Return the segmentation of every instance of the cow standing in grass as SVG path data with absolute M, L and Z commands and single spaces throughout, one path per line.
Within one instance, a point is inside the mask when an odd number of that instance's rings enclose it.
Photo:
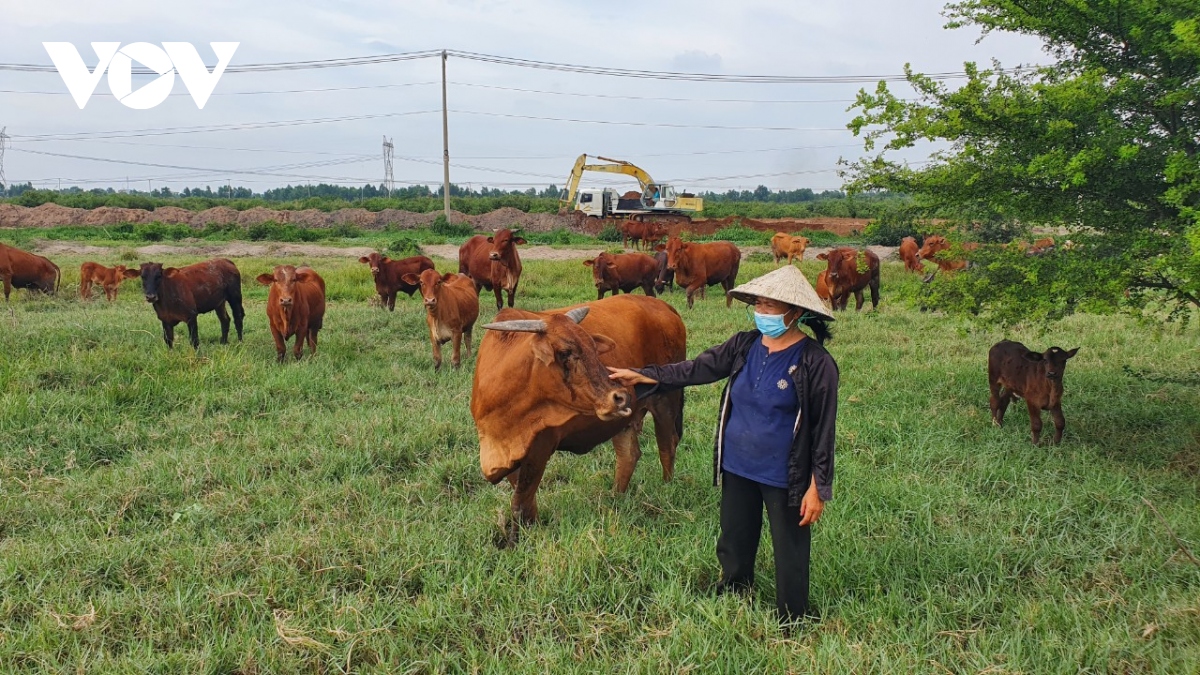
M 197 316 L 204 313 L 215 312 L 221 324 L 221 344 L 228 344 L 230 317 L 226 309 L 226 302 L 231 308 L 239 342 L 243 337 L 243 311 L 240 273 L 235 265 L 227 259 L 215 259 L 181 268 L 164 267 L 161 263 L 141 263 L 139 270 L 127 269 L 124 274 L 126 278 L 141 278 L 146 301 L 152 305 L 162 325 L 164 340 L 169 348 L 173 348 L 175 325 L 186 322 L 192 347 L 198 350 L 199 342 Z
M 465 337 L 466 353 L 470 354 L 473 328 L 479 313 L 479 300 L 475 284 L 469 276 L 451 273 L 441 274 L 434 269 L 427 269 L 418 276 L 411 274 L 405 275 L 405 283 L 418 285 L 427 311 L 426 319 L 432 347 L 435 370 L 440 369 L 442 362 L 442 344 L 453 341 L 452 367 L 458 369 L 461 363 L 461 348 Z
M 459 251 L 459 273 L 468 275 L 474 282 L 477 291 L 494 290 L 497 310 L 503 307 L 502 292 L 507 292 L 507 307 L 512 307 L 522 271 L 522 266 L 517 246 L 525 244 L 526 240 L 518 236 L 511 229 L 499 229 L 491 236 L 476 235 L 463 244 Z
M 420 274 L 425 270 L 434 268 L 434 262 L 427 257 L 419 255 L 398 260 L 391 260 L 385 255 L 375 252 L 367 256 L 360 257 L 359 262 L 369 265 L 382 306 L 393 312 L 398 292 L 403 292 L 411 297 L 418 287 L 404 282 L 403 277 L 407 274 Z
M 30 253 L 4 244 L 0 244 L 0 278 L 3 282 L 4 298 L 8 302 L 12 288 L 24 288 L 39 291 L 48 295 L 57 292 L 61 278 L 61 272 L 58 266 L 45 257 Z
M 788 264 L 792 264 L 794 260 L 798 259 L 802 261 L 809 242 L 806 237 L 790 235 L 779 231 L 771 238 L 771 248 L 774 261 L 777 265 L 782 259 L 786 258 Z
M 914 237 L 903 237 L 898 250 L 898 254 L 904 263 L 906 271 L 910 272 L 919 273 L 923 272 L 923 268 L 919 252 L 919 248 Z
M 81 299 L 87 300 L 91 298 L 91 292 L 93 284 L 99 285 L 103 290 L 108 301 L 116 301 L 119 287 L 125 279 L 126 266 L 122 265 L 117 265 L 111 268 L 92 262 L 86 262 L 81 265 L 79 290 Z
M 988 369 L 991 417 L 994 424 L 1001 427 L 1008 406 L 1014 396 L 1025 400 L 1030 418 L 1032 443 L 1039 444 L 1042 425 L 1041 410 L 1051 411 L 1055 428 L 1052 443 L 1059 444 L 1066 424 L 1061 405 L 1063 390 L 1063 376 L 1067 361 L 1077 353 L 1079 348 L 1064 350 L 1054 346 L 1042 353 L 1032 352 L 1019 342 L 1003 340 L 989 350 Z
M 583 265 L 592 268 L 593 279 L 598 295 L 597 299 L 602 299 L 607 291 L 615 295 L 621 292 L 630 293 L 635 289 L 640 287 L 648 297 L 655 297 L 654 287 L 658 271 L 658 263 L 655 258 L 641 253 L 615 254 L 605 252 L 600 254 L 593 260 L 583 260 Z
M 728 308 L 733 300 L 727 294 L 735 286 L 741 258 L 741 253 L 737 246 L 727 241 L 708 243 L 683 242 L 678 236 L 672 236 L 665 245 L 658 245 L 657 250 L 666 252 L 668 257 L 668 269 L 675 272 L 677 282 L 687 290 L 687 304 L 690 310 L 693 306 L 694 297 L 698 292 L 702 299 L 708 286 L 720 284 L 726 293 L 726 302 Z
M 864 303 L 863 289 L 869 288 L 871 293 L 872 309 L 877 309 L 879 301 L 880 273 L 880 261 L 876 254 L 868 250 L 861 251 L 851 247 L 839 247 L 818 255 L 817 259 L 827 261 L 826 278 L 832 309 L 843 310 L 847 308 L 849 296 L 853 294 L 856 299 L 856 311 L 861 311 Z M 822 279 L 818 278 L 818 294 Z
M 286 356 L 287 340 L 295 335 L 294 354 L 296 360 L 301 359 L 303 344 L 307 340 L 311 357 L 317 353 L 318 333 L 323 326 L 326 293 L 324 281 L 320 275 L 308 267 L 296 268 L 290 265 L 276 266 L 272 274 L 261 274 L 256 279 L 259 283 L 270 287 L 266 310 L 279 362 L 284 363 Z

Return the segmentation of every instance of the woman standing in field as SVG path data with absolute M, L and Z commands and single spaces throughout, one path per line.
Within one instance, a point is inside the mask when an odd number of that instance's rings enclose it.
M 754 307 L 755 330 L 738 333 L 724 343 L 704 351 L 693 360 L 638 369 L 611 369 L 611 378 L 627 386 L 635 386 L 639 397 L 729 378 L 721 399 L 714 460 L 714 483 L 721 486 L 720 530 L 716 553 L 723 571 L 718 591 L 750 589 L 754 580 L 754 563 L 760 539 L 764 504 L 768 515 L 776 569 L 777 611 L 784 622 L 801 618 L 808 612 L 810 544 L 810 526 L 820 518 L 825 502 L 832 498 L 838 367 L 823 345 L 830 336 L 827 323 L 834 319 L 800 270 L 788 265 L 731 290 L 730 295 Z M 798 328 L 803 324 L 812 331 L 812 339 Z

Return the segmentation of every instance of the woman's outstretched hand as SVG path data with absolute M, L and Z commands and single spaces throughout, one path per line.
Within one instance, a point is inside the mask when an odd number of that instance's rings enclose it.
M 657 381 L 646 376 L 629 369 L 608 367 L 610 379 L 616 381 L 624 386 L 633 386 L 639 384 L 655 384 Z

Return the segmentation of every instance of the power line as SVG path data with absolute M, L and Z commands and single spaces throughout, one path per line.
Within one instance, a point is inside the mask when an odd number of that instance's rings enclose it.
M 67 154 L 21 148 L 14 148 L 14 151 L 45 156 L 82 160 L 106 163 L 192 171 L 202 171 L 208 173 L 225 175 L 233 173 L 238 174 L 265 175 L 287 177 L 294 177 L 300 174 L 276 173 L 270 170 L 301 169 L 364 162 L 371 159 L 353 159 L 325 160 L 268 167 L 261 169 L 242 169 L 197 167 L 166 164 Z
M 743 131 L 836 131 L 845 132 L 850 131 L 845 127 L 781 127 L 759 126 L 697 125 L 666 123 L 660 123 L 562 118 L 464 110 L 451 110 L 452 113 L 518 119 L 608 125 L 692 129 L 736 130 Z
M 315 93 L 394 88 L 437 84 L 437 81 L 429 81 L 425 82 L 419 82 L 356 86 L 282 90 L 266 90 L 223 92 L 215 92 L 210 96 L 266 95 L 271 94 Z M 0 89 L 0 93 L 68 96 L 70 92 L 60 91 L 33 91 Z M 176 92 L 168 96 L 192 96 L 187 92 Z
M 765 104 L 813 104 L 836 103 L 851 103 L 857 100 L 852 98 L 846 99 L 815 99 L 801 100 L 723 99 L 663 97 L 555 91 L 520 88 L 462 82 L 450 82 L 451 85 L 465 87 L 547 95 L 626 100 L 677 102 L 698 103 L 742 103 Z

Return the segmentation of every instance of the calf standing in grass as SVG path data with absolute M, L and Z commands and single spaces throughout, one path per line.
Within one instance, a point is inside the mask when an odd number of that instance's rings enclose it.
M 417 286 L 408 284 L 403 281 L 403 276 L 410 273 L 418 275 L 427 269 L 431 269 L 435 266 L 428 257 L 419 255 L 398 260 L 391 260 L 385 255 L 375 252 L 367 256 L 360 257 L 358 262 L 369 265 L 382 306 L 390 311 L 394 311 L 397 292 L 403 292 L 410 296 L 417 290 Z
M 117 293 L 121 282 L 125 280 L 125 265 L 119 265 L 109 268 L 94 262 L 86 262 L 81 265 L 80 280 L 80 297 L 85 300 L 90 299 L 93 284 L 99 284 L 104 291 L 108 301 L 116 301 Z
M 162 325 L 164 342 L 173 349 L 174 327 L 183 321 L 188 325 L 190 341 L 194 349 L 198 349 L 199 344 L 197 316 L 201 313 L 216 312 L 222 328 L 221 343 L 227 344 L 230 325 L 230 316 L 226 309 L 227 302 L 231 310 L 239 341 L 242 341 L 244 311 L 242 302 L 240 273 L 234 264 L 226 259 L 214 259 L 181 268 L 164 267 L 161 263 L 142 263 L 139 270 L 127 269 L 123 275 L 127 278 L 141 278 L 146 301 L 152 305 Z
M 283 363 L 286 357 L 287 340 L 295 335 L 294 355 L 297 360 L 301 358 L 303 343 L 307 340 L 311 357 L 317 353 L 318 332 L 322 328 L 325 309 L 325 284 L 321 276 L 309 267 L 296 268 L 290 265 L 275 266 L 273 274 L 261 274 L 256 278 L 259 284 L 270 286 L 266 311 L 277 352 L 278 362 Z
M 988 369 L 990 396 L 990 406 L 993 423 L 1000 427 L 1007 407 L 1014 396 L 1025 399 L 1030 418 L 1032 441 L 1035 445 L 1039 444 L 1042 427 L 1041 410 L 1049 410 L 1053 418 L 1055 430 L 1052 443 L 1059 444 L 1065 425 L 1065 421 L 1061 407 L 1063 388 L 1062 379 L 1067 361 L 1077 353 L 1078 348 L 1067 351 L 1054 346 L 1043 353 L 1031 352 L 1020 342 L 1003 340 L 989 350 Z
M 473 327 L 479 315 L 479 298 L 475 283 L 468 275 L 448 273 L 443 275 L 432 269 L 427 269 L 418 276 L 410 273 L 404 276 L 405 283 L 419 286 L 427 312 L 427 322 L 432 346 L 435 369 L 440 369 L 442 361 L 441 345 L 452 340 L 453 344 L 452 366 L 457 369 L 461 364 L 460 351 L 463 336 L 466 336 L 466 352 L 470 354 Z

